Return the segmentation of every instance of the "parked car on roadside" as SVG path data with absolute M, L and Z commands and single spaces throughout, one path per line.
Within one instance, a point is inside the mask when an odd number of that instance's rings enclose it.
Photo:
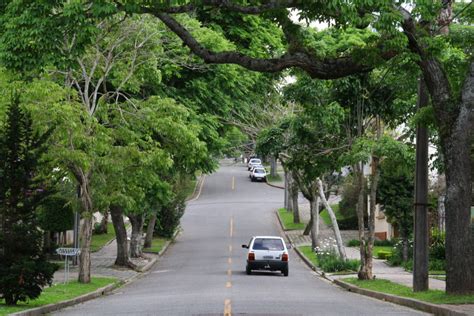
M 266 170 L 262 167 L 257 167 L 252 169 L 250 176 L 251 181 L 262 181 L 266 182 L 266 174 L 267 176 Z
M 288 249 L 282 237 L 274 236 L 256 236 L 251 238 L 248 245 L 242 245 L 242 248 L 248 249 L 247 257 L 246 272 L 249 276 L 253 270 L 258 270 L 281 271 L 285 277 L 289 275 L 289 256 Z
M 256 158 L 251 158 L 253 159 L 250 159 L 247 166 L 248 168 L 249 171 L 253 165 L 261 165 L 262 163 L 260 159 Z

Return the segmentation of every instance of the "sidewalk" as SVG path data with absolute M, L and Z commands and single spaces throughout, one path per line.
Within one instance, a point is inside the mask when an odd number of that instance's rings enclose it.
M 116 267 L 114 264 L 116 258 L 117 248 L 116 240 L 114 240 L 107 244 L 99 251 L 91 253 L 91 275 L 98 277 L 113 277 L 122 281 L 126 281 L 137 276 L 141 273 L 127 268 Z M 146 253 L 143 258 L 131 258 L 130 260 L 137 265 L 138 269 L 145 267 L 158 259 L 158 255 Z M 64 282 L 64 263 L 56 273 L 55 271 L 53 283 L 60 283 Z M 78 266 L 70 266 L 69 280 L 76 280 L 78 276 Z

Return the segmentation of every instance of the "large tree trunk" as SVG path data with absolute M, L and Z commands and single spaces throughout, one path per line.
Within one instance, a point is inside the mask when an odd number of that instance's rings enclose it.
M 131 263 L 129 256 L 128 246 L 127 235 L 126 227 L 123 218 L 123 210 L 120 206 L 116 205 L 110 205 L 110 212 L 116 236 L 117 252 L 116 260 L 115 261 L 115 265 L 125 267 L 131 267 L 135 266 Z
M 130 220 L 132 227 L 131 239 L 130 244 L 130 256 L 133 258 L 138 258 L 142 256 L 142 253 L 141 244 L 143 232 L 144 216 L 142 215 L 127 215 Z
M 156 222 L 157 218 L 157 213 L 156 211 L 150 216 L 147 228 L 146 236 L 144 244 L 144 248 L 150 248 L 152 245 L 153 235 Z
M 472 164 L 470 152 L 474 136 L 474 61 L 471 65 L 470 73 L 464 84 L 462 98 L 463 102 L 450 134 L 442 134 L 441 138 L 446 170 L 446 183 L 447 187 L 445 204 L 446 212 L 446 292 L 454 294 L 463 294 L 474 293 L 474 230 L 471 218 L 472 186 L 471 172 Z
M 332 227 L 335 237 L 339 254 L 340 258 L 344 260 L 347 260 L 344 246 L 342 240 L 336 217 L 334 213 L 325 196 L 322 182 L 319 178 L 318 181 L 317 179 L 319 191 L 319 195 L 323 204 L 326 208 L 327 209 L 332 223 Z

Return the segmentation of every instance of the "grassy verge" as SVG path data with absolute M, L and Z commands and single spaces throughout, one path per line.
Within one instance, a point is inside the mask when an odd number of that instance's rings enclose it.
M 304 223 L 299 223 L 297 224 L 293 223 L 293 213 L 289 212 L 287 212 L 285 208 L 280 208 L 278 211 L 283 224 L 283 229 L 286 230 L 301 230 L 305 228 L 306 224 Z
M 142 249 L 146 252 L 153 253 L 159 253 L 165 244 L 169 239 L 165 238 L 158 237 L 154 237 L 152 243 L 152 247 Z
M 424 292 L 413 292 L 411 288 L 387 280 L 379 279 L 362 281 L 355 278 L 347 278 L 342 280 L 362 288 L 384 293 L 390 294 L 403 297 L 412 298 L 419 300 L 437 304 L 474 304 L 474 295 L 449 295 L 440 290 L 431 290 Z
M 112 223 L 108 223 L 107 230 L 107 234 L 94 234 L 92 235 L 91 246 L 91 252 L 95 252 L 99 250 L 106 244 L 110 241 L 116 238 L 115 231 Z
M 312 250 L 311 246 L 299 246 L 298 249 L 299 250 L 304 254 L 306 258 L 308 258 L 313 265 L 318 266 L 318 260 L 315 252 L 313 251 Z
M 267 176 L 267 181 L 270 182 L 280 182 L 282 181 L 282 177 L 278 174 L 275 176 L 274 177 L 269 174 Z
M 328 212 L 326 209 L 320 213 L 320 215 L 326 225 L 331 226 L 332 226 L 332 223 Z M 343 219 L 343 216 L 340 214 L 339 209 L 339 204 L 334 204 L 330 205 L 334 212 L 337 220 L 339 220 Z
M 81 284 L 76 281 L 72 281 L 68 284 L 59 284 L 46 288 L 38 299 L 27 302 L 20 302 L 15 306 L 6 306 L 4 300 L 0 300 L 0 314 L 1 316 L 29 309 L 38 307 L 71 299 L 93 291 L 118 281 L 113 278 L 93 278 L 90 284 Z
M 196 184 L 197 180 L 197 178 L 195 179 L 191 179 L 193 180 L 186 181 L 186 183 L 183 189 L 185 195 L 188 199 L 192 197 L 195 191 Z

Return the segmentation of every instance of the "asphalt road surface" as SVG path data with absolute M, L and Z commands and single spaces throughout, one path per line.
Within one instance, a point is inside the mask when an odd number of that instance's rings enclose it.
M 190 202 L 182 219 L 183 232 L 149 273 L 131 284 L 117 290 L 113 294 L 59 311 L 61 315 L 257 315 L 421 315 L 422 313 L 406 308 L 345 291 L 320 278 L 302 263 L 294 251 L 290 250 L 290 263 L 289 276 L 285 277 L 278 273 L 264 272 L 245 275 L 246 249 L 241 248 L 241 244 L 247 244 L 252 235 L 282 235 L 276 221 L 275 210 L 283 204 L 283 190 L 274 188 L 262 183 L 249 182 L 247 169 L 242 165 L 224 165 L 216 173 L 206 177 L 199 198 Z

